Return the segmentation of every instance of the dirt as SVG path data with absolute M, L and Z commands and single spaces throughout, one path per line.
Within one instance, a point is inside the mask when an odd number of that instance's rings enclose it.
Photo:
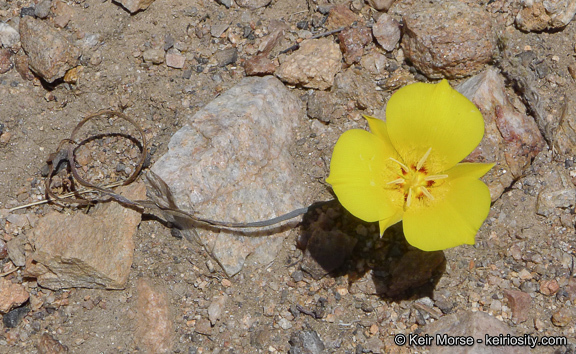
M 570 344 L 553 347 L 561 353 L 574 352 L 576 315 L 572 310 L 576 289 L 569 281 L 575 277 L 574 204 L 545 217 L 535 214 L 537 196 L 547 183 L 547 171 L 559 169 L 568 174 L 575 171 L 573 157 L 546 151 L 537 158 L 532 167 L 493 204 L 490 215 L 477 236 L 477 245 L 459 247 L 445 251 L 445 269 L 409 284 L 392 293 L 373 293 L 373 276 L 378 269 L 388 275 L 388 281 L 406 281 L 392 276 L 403 255 L 411 250 L 395 230 L 387 235 L 392 239 L 379 240 L 376 225 L 361 222 L 347 215 L 342 222 L 359 241 L 345 266 L 318 281 L 301 270 L 302 251 L 296 247 L 303 229 L 295 229 L 274 263 L 262 269 L 248 267 L 229 280 L 204 249 L 172 234 L 171 230 L 153 218 L 143 218 L 136 235 L 134 263 L 126 289 L 114 291 L 88 289 L 46 290 L 16 272 L 6 276 L 22 284 L 45 304 L 29 312 L 15 328 L 1 328 L 0 352 L 34 353 L 45 346 L 45 333 L 75 353 L 154 352 L 153 341 L 140 329 L 138 280 L 144 279 L 160 294 L 165 294 L 172 328 L 169 336 L 157 339 L 176 353 L 215 352 L 287 352 L 291 347 L 290 340 L 299 330 L 316 331 L 328 352 L 420 352 L 422 348 L 395 347 L 392 337 L 398 333 L 416 333 L 428 322 L 447 314 L 467 310 L 486 311 L 510 326 L 518 334 L 566 336 Z M 98 45 L 83 50 L 83 70 L 76 85 L 60 82 L 55 85 L 25 80 L 13 69 L 0 76 L 0 122 L 4 128 L 0 141 L 0 210 L 40 200 L 44 197 L 41 171 L 48 156 L 84 116 L 105 109 L 120 110 L 136 119 L 143 126 L 151 145 L 152 163 L 166 151 L 169 139 L 193 113 L 245 76 L 241 61 L 253 56 L 259 39 L 267 34 L 272 20 L 283 20 L 290 28 L 277 48 L 288 48 L 296 43 L 298 22 L 321 20 L 324 16 L 315 10 L 316 2 L 303 0 L 277 0 L 265 7 L 251 11 L 234 5 L 229 9 L 213 0 L 171 1 L 157 0 L 147 9 L 133 15 L 114 2 L 98 0 L 67 1 L 74 15 L 63 31 L 68 38 L 82 40 L 96 33 Z M 500 34 L 502 49 L 492 64 L 506 69 L 506 61 L 528 50 L 536 56 L 531 65 L 542 74 L 533 87 L 541 96 L 542 107 L 552 120 L 559 120 L 565 102 L 576 102 L 575 82 L 567 68 L 575 64 L 574 49 L 576 25 L 573 21 L 563 30 L 528 34 L 508 25 Z M 307 203 L 334 199 L 325 181 L 333 145 L 342 132 L 355 127 L 367 127 L 354 109 L 344 116 L 328 123 L 302 116 L 291 152 L 305 180 Z M 169 35 L 187 58 L 184 68 L 178 69 L 142 62 L 142 52 L 163 45 Z M 514 323 L 503 290 L 518 288 L 532 295 L 526 322 Z M 240 37 L 239 61 L 225 66 L 217 65 L 214 53 Z M 0 2 L 0 20 L 10 23 L 33 0 Z M 206 325 L 209 305 L 220 295 L 228 296 L 224 311 L 214 326 Z M 495 21 L 505 22 L 515 8 L 508 2 L 498 2 L 490 8 Z M 427 296 L 433 299 L 432 316 L 416 309 L 416 300 Z M 202 27 L 230 23 L 229 31 L 217 39 Z M 550 295 L 539 289 L 542 281 L 556 280 L 560 289 Z M 19 212 L 44 216 L 54 206 L 40 205 Z M 374 14 L 363 1 L 352 2 L 364 14 Z M 509 77 L 509 94 L 525 98 L 514 87 L 513 77 Z M 307 89 L 291 88 L 298 97 L 307 95 Z M 397 49 L 387 57 L 394 62 L 399 58 Z M 379 91 L 383 103 L 392 92 Z M 380 50 L 373 41 L 365 52 Z M 565 322 L 551 321 L 558 311 Z M 402 61 L 395 64 L 409 71 L 410 67 Z M 10 259 L 1 260 L 5 270 L 9 268 Z M 130 164 L 121 158 L 112 166 Z M 537 348 L 535 352 L 549 352 L 550 348 Z M 335 213 L 346 215 L 338 205 Z M 244 41 L 245 30 L 253 35 Z M 518 278 L 524 268 L 529 275 Z M 411 78 L 424 76 L 412 71 Z M 128 148 L 122 154 L 134 154 Z

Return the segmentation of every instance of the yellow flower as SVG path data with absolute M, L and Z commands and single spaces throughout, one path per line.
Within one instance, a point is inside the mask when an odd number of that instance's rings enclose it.
M 472 152 L 482 139 L 484 132 L 484 120 L 477 107 L 443 80 L 437 84 L 416 83 L 404 87 L 392 95 L 386 109 L 386 122 L 366 115 L 371 132 L 357 129 L 350 130 L 342 134 L 335 146 L 330 166 L 330 175 L 327 180 L 343 206 L 355 216 L 367 222 L 379 221 L 381 235 L 390 226 L 402 220 L 405 237 L 411 245 L 425 251 L 441 250 L 464 244 L 474 244 L 476 234 L 489 212 L 491 200 L 488 188 L 479 178 L 489 171 L 495 164 L 471 163 L 458 163 Z

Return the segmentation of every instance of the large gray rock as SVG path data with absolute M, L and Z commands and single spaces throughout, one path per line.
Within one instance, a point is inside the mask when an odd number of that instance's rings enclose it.
M 490 189 L 492 200 L 496 200 L 513 181 L 521 176 L 525 168 L 529 166 L 534 157 L 546 146 L 545 142 L 534 120 L 516 109 L 507 96 L 503 77 L 494 69 L 488 69 L 459 85 L 456 89 L 474 103 L 482 112 L 485 122 L 485 135 L 478 147 L 468 156 L 467 161 L 478 162 L 493 162 L 497 164 L 483 179 Z
M 302 111 L 301 102 L 275 76 L 245 78 L 237 85 L 224 93 L 188 119 L 187 123 L 170 140 L 169 151 L 156 162 L 152 169 L 169 185 L 180 208 L 198 213 L 206 218 L 234 222 L 248 222 L 266 219 L 280 215 L 302 206 L 302 196 L 299 178 L 287 149 L 293 138 L 293 130 Z M 240 272 L 249 255 L 251 263 L 264 264 L 273 260 L 288 232 L 279 232 L 278 228 L 259 233 L 263 237 L 242 236 L 238 233 L 197 228 L 198 239 L 220 264 L 229 276 Z M 191 230 L 183 230 L 189 240 L 195 237 Z

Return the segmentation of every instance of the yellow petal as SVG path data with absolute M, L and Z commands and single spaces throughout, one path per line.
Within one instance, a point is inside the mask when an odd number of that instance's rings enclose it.
M 487 173 L 495 164 L 493 163 L 460 163 L 445 172 L 446 175 L 448 175 L 450 179 L 455 179 L 463 177 L 467 177 L 477 179 L 481 177 Z
M 388 218 L 396 214 L 397 206 L 393 205 L 389 196 L 390 191 L 384 188 L 388 181 L 384 179 L 384 172 L 391 156 L 396 156 L 392 146 L 388 145 L 375 135 L 363 130 L 354 129 L 344 132 L 335 145 L 330 165 L 330 175 L 326 180 L 332 187 L 341 204 L 353 215 L 365 221 L 373 222 Z
M 370 129 L 371 132 L 378 137 L 383 140 L 389 145 L 392 146 L 388 133 L 386 126 L 386 123 L 382 120 L 371 116 L 365 115 L 362 116 L 366 119 L 367 119 Z
M 488 188 L 482 181 L 471 178 L 457 178 L 437 188 L 446 188 L 439 193 L 443 198 L 437 198 L 428 207 L 422 204 L 410 208 L 404 213 L 403 228 L 406 239 L 411 245 L 425 251 L 442 250 L 464 244 L 474 244 L 476 233 L 489 213 L 491 200 Z
M 379 224 L 380 236 L 382 236 L 388 227 L 389 227 L 401 221 L 404 213 L 402 208 L 400 208 L 395 212 L 397 213 L 388 218 L 381 220 L 379 220 Z
M 464 96 L 452 89 L 445 79 L 437 84 L 417 83 L 405 86 L 394 93 L 388 102 L 386 112 L 386 126 L 393 145 L 407 164 L 415 163 L 431 149 L 429 161 L 435 165 L 434 172 L 445 171 L 464 159 L 480 142 L 484 133 L 484 123 L 482 115 L 475 105 Z

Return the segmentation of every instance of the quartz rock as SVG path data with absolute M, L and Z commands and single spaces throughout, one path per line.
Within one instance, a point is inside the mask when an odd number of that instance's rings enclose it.
M 484 137 L 480 144 L 469 156 L 465 161 L 474 162 L 493 162 L 497 164 L 483 178 L 490 190 L 493 201 L 497 199 L 506 188 L 510 186 L 515 179 L 521 176 L 524 169 L 530 165 L 532 160 L 545 146 L 545 142 L 534 120 L 517 110 L 511 103 L 507 96 L 503 77 L 494 69 L 489 69 L 471 78 L 455 88 L 474 103 L 479 108 L 483 115 L 485 123 L 485 132 Z
M 385 50 L 389 52 L 394 50 L 401 37 L 400 24 L 391 16 L 387 14 L 382 14 L 375 23 L 373 27 L 373 34 L 376 39 L 380 45 Z
M 194 211 L 207 218 L 231 222 L 249 222 L 272 218 L 302 206 L 301 187 L 288 148 L 293 138 L 292 132 L 302 111 L 301 102 L 274 76 L 244 78 L 240 83 L 224 93 L 188 119 L 186 124 L 170 139 L 169 151 L 154 164 L 152 170 L 164 180 L 171 189 L 177 205 L 183 210 Z M 228 275 L 232 276 L 240 271 L 246 262 L 253 264 L 266 264 L 274 259 L 287 233 L 286 228 L 273 227 L 246 234 L 215 229 L 197 228 L 197 238 L 193 229 L 184 229 L 183 233 L 188 239 L 199 241 L 216 259 Z

